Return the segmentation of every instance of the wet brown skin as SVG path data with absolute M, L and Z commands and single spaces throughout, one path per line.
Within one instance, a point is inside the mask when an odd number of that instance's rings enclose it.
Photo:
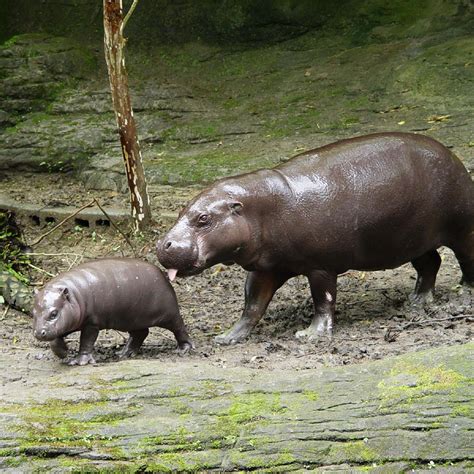
M 297 337 L 311 337 L 333 333 L 337 275 L 349 270 L 378 270 L 394 268 L 410 261 L 418 273 L 413 299 L 417 302 L 431 298 L 441 260 L 436 249 L 444 245 L 454 250 L 462 270 L 464 283 L 474 286 L 474 184 L 460 160 L 439 142 L 426 136 L 403 133 L 380 133 L 340 141 L 299 155 L 274 169 L 266 169 L 218 181 L 194 198 L 181 213 L 175 225 L 157 244 L 158 259 L 166 268 L 178 270 L 178 276 L 193 275 L 219 262 L 236 263 L 249 271 L 245 287 L 245 306 L 242 317 L 230 331 L 216 338 L 218 343 L 229 344 L 245 339 L 261 318 L 274 294 L 289 278 L 302 274 L 308 278 L 314 303 L 315 314 L 310 327 L 297 333 Z
M 113 329 L 129 332 L 130 336 L 119 355 L 121 358 L 135 355 L 149 332 L 149 327 L 157 326 L 168 329 L 174 333 L 180 350 L 185 352 L 193 346 L 180 315 L 175 293 L 170 283 L 160 270 L 152 264 L 136 259 L 114 258 L 95 260 L 82 264 L 67 272 L 60 274 L 48 282 L 35 296 L 33 312 L 34 337 L 43 341 L 50 341 L 51 349 L 59 358 L 67 357 L 67 347 L 64 336 L 76 331 L 81 331 L 79 352 L 78 356 L 69 361 L 70 365 L 94 363 L 93 348 L 100 329 Z

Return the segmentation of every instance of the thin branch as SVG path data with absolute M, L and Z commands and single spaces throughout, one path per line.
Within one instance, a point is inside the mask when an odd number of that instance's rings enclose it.
M 430 319 L 426 319 L 419 321 L 411 321 L 400 328 L 402 330 L 406 329 L 411 326 L 417 326 L 429 325 L 433 323 L 449 321 L 453 321 L 456 320 L 469 318 L 469 316 L 467 315 L 459 315 L 455 316 L 451 316 L 446 318 Z
M 95 203 L 103 213 L 110 222 L 115 229 L 122 235 L 128 244 L 131 248 L 135 257 L 137 257 L 137 255 L 136 251 L 134 247 L 128 238 L 123 232 L 115 223 L 108 214 L 98 201 L 95 197 L 93 201 Z
M 31 268 L 47 275 L 51 277 L 54 277 L 57 276 L 43 269 L 32 264 L 28 262 L 27 265 Z
M 121 26 L 120 31 L 121 36 L 123 36 L 123 32 L 127 23 L 129 19 L 133 13 L 138 3 L 138 0 L 134 0 L 133 3 L 128 12 L 124 18 Z
M 67 221 L 78 214 L 79 213 L 83 210 L 89 207 L 92 207 L 96 201 L 94 198 L 92 201 L 91 201 L 87 204 L 83 206 L 73 213 L 65 218 L 59 223 L 32 243 L 29 245 L 32 246 L 36 245 L 39 243 L 47 236 L 53 232 Z
M 28 252 L 27 255 L 32 256 L 66 256 L 83 257 L 83 255 L 81 254 L 65 252 L 63 253 L 51 253 L 33 252 Z
M 9 305 L 5 303 L 6 305 L 5 311 L 4 312 L 1 318 L 0 317 L 0 321 L 3 321 L 6 317 L 10 308 L 10 306 Z

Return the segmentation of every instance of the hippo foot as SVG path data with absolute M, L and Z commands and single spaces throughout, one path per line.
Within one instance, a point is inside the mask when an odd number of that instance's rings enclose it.
M 215 342 L 220 345 L 233 345 L 243 341 L 248 335 L 248 333 L 244 333 L 236 334 L 235 333 L 231 331 L 230 333 L 224 333 L 217 336 L 214 339 Z
M 215 342 L 220 345 L 233 345 L 237 343 L 241 342 L 249 336 L 254 326 L 255 325 L 249 323 L 246 318 L 242 318 L 227 332 L 219 335 L 214 338 Z
M 332 338 L 332 333 L 334 317 L 331 313 L 322 313 L 316 315 L 308 328 L 303 330 L 298 331 L 294 334 L 296 338 L 301 340 L 305 339 L 311 341 L 321 338 Z
M 58 338 L 50 342 L 50 347 L 52 351 L 57 357 L 61 359 L 65 359 L 67 356 L 68 352 L 68 348 L 66 343 L 63 338 Z
M 311 341 L 315 341 L 321 338 L 332 338 L 332 331 L 321 331 L 311 326 L 307 328 L 308 329 L 297 331 L 295 334 L 296 339 L 303 341 L 304 340 Z
M 76 365 L 83 366 L 89 364 L 96 364 L 96 362 L 92 354 L 81 354 L 76 357 L 72 359 L 67 362 L 67 365 L 72 366 Z
M 409 306 L 414 307 L 421 307 L 425 305 L 433 303 L 434 299 L 433 292 L 431 291 L 427 291 L 429 292 L 421 293 L 413 293 L 409 296 L 408 301 Z
M 194 349 L 194 344 L 190 341 L 179 344 L 178 345 L 177 352 L 179 356 L 183 356 L 190 352 L 190 351 Z
M 119 359 L 133 358 L 134 357 L 138 354 L 138 350 L 133 349 L 129 348 L 126 346 L 124 346 L 124 348 L 116 353 Z

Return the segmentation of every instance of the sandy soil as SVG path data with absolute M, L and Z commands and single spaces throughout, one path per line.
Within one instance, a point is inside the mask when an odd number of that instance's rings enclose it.
M 243 306 L 243 289 L 246 272 L 237 267 L 216 266 L 197 276 L 177 280 L 174 285 L 183 315 L 197 348 L 185 358 L 192 363 L 203 361 L 222 367 L 244 366 L 264 370 L 287 368 L 302 370 L 316 367 L 356 363 L 436 346 L 463 343 L 473 339 L 473 291 L 458 284 L 461 274 L 455 257 L 449 249 L 441 249 L 443 261 L 438 277 L 435 302 L 423 308 L 410 307 L 406 301 L 415 284 L 415 272 L 409 263 L 397 269 L 371 273 L 351 272 L 339 278 L 337 312 L 338 319 L 333 338 L 301 343 L 293 337 L 296 331 L 308 325 L 312 315 L 312 306 L 308 284 L 302 276 L 291 280 L 277 293 L 265 316 L 249 339 L 243 343 L 230 347 L 214 344 L 214 336 L 229 328 L 240 316 Z M 33 284 L 40 285 L 53 275 L 89 258 L 116 255 L 131 255 L 131 250 L 121 235 L 112 229 L 94 230 L 63 226 L 33 248 L 32 263 L 40 270 L 30 269 Z M 78 205 L 88 202 L 94 193 L 84 191 L 78 183 L 64 175 L 35 175 L 32 194 L 33 175 L 17 175 L 2 180 L 2 189 L 13 198 L 30 202 Z M 4 308 L 0 314 L 0 350 L 15 353 L 21 358 L 44 359 L 44 364 L 60 364 L 46 344 L 37 342 L 32 335 L 30 317 L 14 310 Z M 157 187 L 152 189 L 153 209 L 156 222 L 153 229 L 143 235 L 131 235 L 132 242 L 139 255 L 155 263 L 154 241 L 171 223 L 170 219 L 160 219 L 161 212 L 177 211 L 197 189 Z M 165 330 L 153 328 L 138 358 L 168 360 L 178 360 L 173 335 Z M 114 331 L 102 331 L 96 344 L 98 364 L 109 364 L 117 360 L 115 354 L 127 335 Z M 127 196 L 115 193 L 95 194 L 104 205 L 126 205 Z M 27 244 L 48 229 L 35 227 L 24 229 Z M 78 334 L 69 336 L 71 351 L 78 350 Z

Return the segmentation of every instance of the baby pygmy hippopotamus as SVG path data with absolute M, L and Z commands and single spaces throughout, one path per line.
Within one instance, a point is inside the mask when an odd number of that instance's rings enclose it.
M 137 259 L 123 258 L 91 260 L 53 278 L 35 295 L 33 312 L 35 337 L 42 341 L 50 341 L 51 350 L 60 358 L 64 359 L 67 354 L 67 346 L 64 337 L 72 332 L 81 331 L 79 354 L 69 361 L 69 365 L 84 365 L 95 362 L 93 355 L 94 344 L 101 329 L 114 329 L 128 332 L 130 336 L 119 355 L 122 358 L 135 355 L 148 335 L 150 327 L 157 326 L 167 329 L 174 333 L 180 352 L 186 352 L 193 346 L 180 314 L 175 293 L 171 285 L 159 268 L 151 264 Z

